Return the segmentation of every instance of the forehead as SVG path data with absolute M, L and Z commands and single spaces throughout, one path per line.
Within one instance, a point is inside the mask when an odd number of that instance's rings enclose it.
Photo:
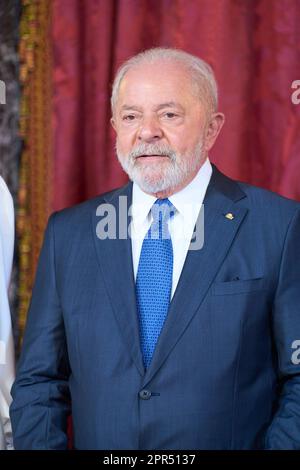
M 156 62 L 151 64 L 140 64 L 130 69 L 125 75 L 120 85 L 119 92 L 118 105 L 123 105 L 125 101 L 135 102 L 140 101 L 146 102 L 150 101 L 155 102 L 163 100 L 167 102 L 175 102 L 182 101 L 183 103 L 187 101 L 195 100 L 195 92 L 191 75 L 183 64 L 170 62 Z

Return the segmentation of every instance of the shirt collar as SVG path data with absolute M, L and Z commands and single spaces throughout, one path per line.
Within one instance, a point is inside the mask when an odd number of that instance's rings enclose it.
M 181 190 L 168 198 L 177 210 L 183 215 L 187 206 L 193 206 L 196 210 L 200 210 L 212 173 L 212 167 L 208 158 L 207 158 L 191 182 Z M 150 212 L 150 210 L 157 198 L 144 192 L 136 183 L 133 183 L 132 202 L 132 217 L 135 224 L 143 224 L 147 218 Z
M 170 201 L 179 212 L 181 214 L 184 216 L 186 207 L 191 207 L 198 213 L 203 203 L 204 198 L 212 173 L 212 167 L 210 162 L 208 158 L 207 158 L 192 181 L 186 186 L 183 189 L 169 197 Z

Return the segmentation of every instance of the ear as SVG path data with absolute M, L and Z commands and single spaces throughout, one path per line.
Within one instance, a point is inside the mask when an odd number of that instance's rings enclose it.
M 217 112 L 219 113 L 213 113 L 210 117 L 207 125 L 205 137 L 205 150 L 208 151 L 212 148 L 223 126 L 225 121 L 225 117 L 223 113 Z
M 115 131 L 116 131 L 116 124 L 114 119 L 113 116 L 110 120 L 110 123 Z

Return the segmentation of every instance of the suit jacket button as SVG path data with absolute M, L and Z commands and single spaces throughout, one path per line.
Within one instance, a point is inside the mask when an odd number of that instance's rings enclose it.
M 142 399 L 146 400 L 150 399 L 151 395 L 151 392 L 148 390 L 143 390 L 139 392 L 139 397 Z

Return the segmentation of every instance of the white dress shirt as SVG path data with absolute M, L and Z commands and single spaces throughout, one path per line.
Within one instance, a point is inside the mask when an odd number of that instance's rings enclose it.
M 208 158 L 206 160 L 195 177 L 188 185 L 178 192 L 168 198 L 176 210 L 174 216 L 169 221 L 169 230 L 173 247 L 173 270 L 172 289 L 171 296 L 173 296 L 177 286 L 183 267 L 196 223 L 212 173 L 212 167 Z M 136 183 L 133 183 L 132 204 L 131 238 L 132 250 L 133 267 L 135 279 L 137 274 L 139 261 L 143 240 L 152 222 L 152 216 L 150 210 L 157 198 L 144 192 Z

